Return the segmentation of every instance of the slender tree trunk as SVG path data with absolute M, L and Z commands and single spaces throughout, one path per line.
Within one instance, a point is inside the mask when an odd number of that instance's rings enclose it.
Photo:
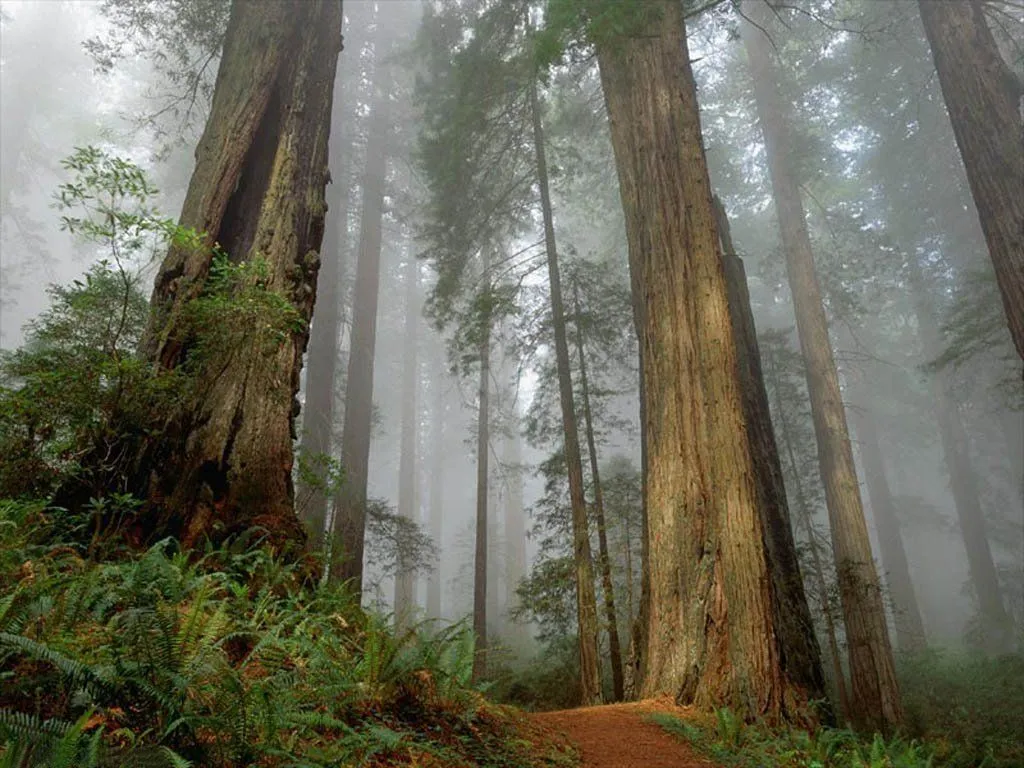
M 825 575 L 824 559 L 819 546 L 815 529 L 813 525 L 811 507 L 801 480 L 799 465 L 795 453 L 794 446 L 778 386 L 774 389 L 776 396 L 776 408 L 781 439 L 786 450 L 786 454 L 793 480 L 793 490 L 797 505 L 797 514 L 799 523 L 806 533 L 808 546 L 816 588 L 820 599 L 820 605 L 825 623 L 833 674 L 833 680 L 839 700 L 842 716 L 848 720 L 850 716 L 850 702 L 836 629 L 836 622 L 829 597 L 829 590 Z M 773 371 L 776 382 L 780 380 L 781 374 L 777 371 Z M 769 355 L 769 367 L 772 367 L 772 359 Z
M 983 3 L 976 0 L 945 1 L 939 0 L 919 0 L 920 13 L 936 66 L 939 80 L 997 278 L 1010 331 L 1018 353 L 1024 361 L 1024 191 L 1024 125 L 1021 114 L 1024 85 L 1003 59 L 986 21 Z
M 808 717 L 808 699 L 821 695 L 818 663 L 786 645 L 777 579 L 772 577 L 771 545 L 760 503 L 754 448 L 746 430 L 736 331 L 732 324 L 700 128 L 695 85 L 689 63 L 681 5 L 673 0 L 634 4 L 636 28 L 630 34 L 599 39 L 597 49 L 627 227 L 630 267 L 643 301 L 641 341 L 645 429 L 649 602 L 640 695 L 673 694 L 679 702 L 706 708 L 729 706 L 745 717 L 773 720 Z
M 442 615 L 442 590 L 441 565 L 444 555 L 442 538 L 443 534 L 443 516 L 446 448 L 445 444 L 446 380 L 443 358 L 443 349 L 439 353 L 440 359 L 436 365 L 433 385 L 434 391 L 434 400 L 431 416 L 431 449 L 433 453 L 432 469 L 429 482 L 430 490 L 429 502 L 430 532 L 438 552 L 438 560 L 430 574 L 427 582 L 426 615 L 432 619 L 440 619 Z
M 491 318 L 488 310 L 483 320 L 483 332 L 479 347 L 479 378 L 477 432 L 477 471 L 474 582 L 473 627 L 476 639 L 476 648 L 472 676 L 477 682 L 486 674 L 487 634 L 488 517 L 489 467 L 489 398 Z M 489 252 L 485 249 L 482 254 L 482 283 L 486 292 L 491 290 Z
M 399 515 L 412 522 L 417 522 L 417 423 L 418 419 L 417 398 L 418 377 L 417 356 L 417 334 L 419 315 L 419 267 L 416 259 L 410 248 L 407 258 L 406 271 L 405 320 L 403 358 L 401 434 L 400 439 L 399 492 Z M 413 615 L 415 599 L 415 580 L 411 565 L 402 558 L 400 550 L 395 581 L 395 617 L 396 627 L 402 629 L 408 627 Z
M 598 624 L 591 551 L 581 458 L 577 429 L 566 327 L 546 163 L 543 132 L 535 77 L 530 83 L 530 94 L 534 141 L 547 253 L 553 330 L 564 438 L 564 449 L 571 501 L 577 604 L 578 634 L 581 683 L 581 703 L 585 706 L 601 702 L 600 661 L 598 651 Z
M 855 430 L 860 442 L 861 455 L 871 506 L 878 532 L 879 547 L 894 610 L 894 621 L 898 648 L 905 653 L 921 651 L 926 647 L 926 635 L 910 572 L 902 535 L 886 473 L 878 431 L 870 414 L 861 410 L 852 410 Z
M 987 651 L 996 652 L 1007 650 L 1012 645 L 1012 623 L 1003 603 L 998 576 L 987 535 L 987 528 L 976 476 L 969 453 L 969 442 L 956 401 L 951 392 L 949 373 L 940 369 L 932 374 L 929 383 L 935 415 L 959 525 L 965 546 L 971 583 L 977 600 L 985 635 Z M 908 262 L 908 277 L 925 360 L 935 360 L 943 349 L 938 321 L 929 300 L 920 264 L 912 255 Z
M 315 551 L 323 548 L 329 496 L 326 458 L 331 458 L 336 374 L 340 331 L 343 313 L 342 302 L 342 275 L 348 248 L 349 180 L 346 163 L 350 157 L 351 141 L 346 134 L 344 141 L 337 142 L 342 148 L 341 160 L 346 172 L 339 172 L 338 179 L 333 182 L 329 200 L 321 268 L 318 279 L 314 322 L 311 327 L 307 363 L 306 390 L 302 426 L 302 449 L 316 480 L 307 488 L 301 489 L 305 504 L 298 510 L 307 532 L 309 549 Z M 344 106 L 340 76 L 337 80 L 332 121 L 339 126 L 343 124 Z
M 506 500 L 505 513 L 506 561 L 505 578 L 507 610 L 515 608 L 518 601 L 516 589 L 526 573 L 526 530 L 523 495 L 522 462 L 522 442 L 518 410 L 513 414 L 512 433 L 505 441 L 505 462 L 509 469 L 509 490 Z M 513 630 L 517 644 L 521 646 L 525 643 L 526 637 L 523 624 L 515 624 Z
M 576 343 L 580 369 L 580 385 L 586 437 L 594 495 L 594 513 L 598 531 L 600 565 L 606 617 L 608 625 L 609 647 L 612 671 L 614 701 L 621 701 L 624 697 L 622 654 L 618 630 L 618 620 L 615 606 L 614 587 L 606 526 L 606 521 L 589 392 L 583 335 L 579 320 L 581 311 L 578 290 L 574 284 L 574 308 L 576 319 Z
M 372 108 L 362 192 L 359 252 L 353 294 L 353 310 L 346 384 L 346 393 L 342 440 L 342 463 L 345 475 L 336 497 L 331 572 L 334 579 L 350 583 L 357 594 L 362 592 L 368 474 L 372 423 L 373 383 L 382 237 L 383 201 L 387 167 L 388 122 L 387 97 L 381 94 Z
M 206 287 L 216 242 L 236 264 L 259 256 L 269 265 L 265 287 L 286 297 L 306 323 L 312 317 L 324 224 L 328 142 L 334 77 L 341 40 L 341 5 L 330 0 L 293 1 L 268 4 L 233 2 L 209 118 L 196 150 L 196 164 L 179 222 L 204 234 L 206 247 L 195 249 L 172 245 L 157 274 L 152 299 L 153 310 L 141 349 L 143 356 L 161 370 L 179 369 L 189 359 L 203 330 L 191 326 L 188 309 Z M 177 534 L 187 549 L 206 536 L 224 536 L 253 525 L 264 527 L 276 543 L 303 541 L 304 532 L 295 513 L 292 475 L 297 389 L 309 329 L 288 330 L 282 342 L 270 341 L 256 329 L 240 328 L 231 343 L 209 350 L 198 376 L 198 396 L 184 406 L 159 435 L 144 444 L 137 455 L 135 489 L 147 502 L 147 530 Z
M 874 566 L 832 348 L 799 188 L 793 172 L 785 137 L 788 133 L 778 91 L 776 69 L 764 30 L 773 28 L 771 13 L 762 0 L 746 0 L 741 30 L 750 61 L 756 101 L 766 145 L 771 182 L 782 236 L 802 353 L 804 357 L 823 484 L 825 488 L 850 657 L 852 715 L 857 722 L 868 727 L 890 729 L 902 722 L 903 712 L 885 616 L 879 578 Z
M 500 587 L 502 576 L 503 547 L 501 543 L 501 534 L 497 512 L 501 505 L 501 496 L 500 467 L 498 472 L 492 472 L 488 485 L 488 535 L 487 602 L 488 638 L 498 637 L 500 642 L 504 634 L 504 619 L 502 603 L 503 591 Z M 495 411 L 500 414 L 500 389 Z

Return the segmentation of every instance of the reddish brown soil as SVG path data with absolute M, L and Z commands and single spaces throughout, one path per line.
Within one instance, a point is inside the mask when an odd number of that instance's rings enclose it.
M 692 749 L 654 724 L 644 721 L 647 715 L 656 712 L 665 712 L 683 717 L 693 714 L 686 709 L 674 706 L 670 701 L 650 700 L 637 702 L 542 713 L 533 716 L 536 721 L 553 730 L 564 733 L 580 749 L 583 768 L 713 768 L 714 764 L 694 753 Z

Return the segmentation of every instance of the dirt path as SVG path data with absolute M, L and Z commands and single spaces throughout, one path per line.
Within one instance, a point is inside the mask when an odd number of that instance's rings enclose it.
M 553 730 L 562 732 L 579 747 L 582 758 L 582 768 L 713 768 L 714 764 L 694 753 L 692 749 L 656 725 L 645 721 L 647 715 L 656 712 L 665 712 L 682 716 L 687 715 L 687 710 L 675 706 L 669 701 L 652 700 L 534 714 L 535 721 Z

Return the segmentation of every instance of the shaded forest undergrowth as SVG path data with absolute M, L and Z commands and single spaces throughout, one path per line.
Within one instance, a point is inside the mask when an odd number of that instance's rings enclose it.
M 579 754 L 544 717 L 528 717 L 522 710 L 558 708 L 570 687 L 549 684 L 572 676 L 557 651 L 522 669 L 495 666 L 491 680 L 479 687 L 471 683 L 474 646 L 471 632 L 460 624 L 441 630 L 427 623 L 398 635 L 386 619 L 361 609 L 344 589 L 305 583 L 303 568 L 275 558 L 254 539 L 242 537 L 202 553 L 183 553 L 170 538 L 144 551 L 90 552 L 69 516 L 33 502 L 0 503 L 0 712 L 1 766 L 161 765 L 579 766 Z M 660 711 L 648 719 L 691 745 L 695 752 L 723 766 L 914 768 L 928 766 L 1003 768 L 1024 764 L 1024 749 L 1019 736 L 1024 718 L 1024 662 L 1018 657 L 993 659 L 932 653 L 903 660 L 903 689 L 908 715 L 907 733 L 887 739 L 826 727 L 815 733 L 750 726 L 724 710 L 709 718 Z
M 12 766 L 189 765 L 546 766 L 573 765 L 573 751 L 512 708 L 493 704 L 469 684 L 474 648 L 471 635 L 460 625 L 434 634 L 419 628 L 397 636 L 384 620 L 359 608 L 345 589 L 304 585 L 299 568 L 283 563 L 243 538 L 199 557 L 181 552 L 170 539 L 140 553 L 118 552 L 96 560 L 72 539 L 56 535 L 55 515 L 36 504 L 0 504 L 0 745 L 0 764 Z

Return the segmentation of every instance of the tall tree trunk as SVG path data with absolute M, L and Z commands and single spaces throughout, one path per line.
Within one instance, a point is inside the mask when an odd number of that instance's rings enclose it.
M 141 349 L 146 359 L 164 371 L 182 367 L 200 340 L 189 319 L 189 307 L 207 286 L 215 242 L 238 264 L 260 256 L 269 267 L 265 287 L 286 297 L 306 323 L 312 316 L 324 223 L 328 141 L 334 78 L 341 41 L 341 8 L 331 0 L 292 1 L 275 4 L 233 2 L 208 122 L 196 150 L 196 163 L 180 218 L 181 225 L 203 233 L 206 248 L 171 247 L 157 275 L 152 298 L 153 310 Z M 301 541 L 305 535 L 294 510 L 292 471 L 297 389 L 309 329 L 303 328 L 289 330 L 281 342 L 271 340 L 247 327 L 231 334 L 232 342 L 209 351 L 198 377 L 201 395 L 190 401 L 159 436 L 142 446 L 137 457 L 137 490 L 148 502 L 150 529 L 176 533 L 187 548 L 220 527 L 223 536 L 255 524 L 268 530 L 272 541 Z
M 574 308 L 576 320 L 576 343 L 580 369 L 580 384 L 584 423 L 593 488 L 595 521 L 598 529 L 599 553 L 602 584 L 609 640 L 609 649 L 612 671 L 614 701 L 621 701 L 624 697 L 624 684 L 621 647 L 618 629 L 618 619 L 615 606 L 614 587 L 606 526 L 606 521 L 593 423 L 586 366 L 585 349 L 582 328 L 579 320 L 581 311 L 578 289 L 574 284 Z
M 824 558 L 820 549 L 812 519 L 812 511 L 800 475 L 799 464 L 795 454 L 794 443 L 785 414 L 779 387 L 775 385 L 777 422 L 793 480 L 793 490 L 797 505 L 797 520 L 806 533 L 814 580 L 820 600 L 820 606 L 824 620 L 832 667 L 833 681 L 839 700 L 841 715 L 848 720 L 851 712 L 849 697 L 837 634 L 836 623 L 829 595 L 829 590 L 825 575 Z M 781 373 L 773 371 L 776 382 L 781 378 Z M 769 368 L 773 367 L 773 358 L 769 356 Z
M 937 0 L 919 0 L 921 16 L 934 59 L 939 80 L 997 278 L 1010 331 L 1018 353 L 1024 361 L 1024 191 L 1024 126 L 1021 115 L 1021 99 L 1024 95 L 1024 84 L 1002 58 L 985 18 L 983 3 L 976 0 L 945 1 Z
M 700 130 L 695 84 L 689 63 L 681 5 L 673 0 L 633 4 L 636 26 L 628 35 L 601 36 L 597 49 L 627 227 L 631 271 L 643 302 L 640 333 L 646 453 L 645 480 L 650 597 L 645 619 L 641 696 L 671 693 L 682 703 L 708 708 L 730 706 L 745 717 L 802 718 L 808 715 L 807 700 L 820 695 L 816 662 L 783 645 L 789 631 L 783 628 L 766 529 L 761 511 L 754 453 L 745 426 L 736 334 L 733 329 Z
M 418 377 L 417 356 L 417 335 L 419 314 L 419 265 L 410 247 L 407 256 L 406 273 L 405 318 L 403 357 L 401 432 L 400 438 L 399 493 L 398 511 L 400 516 L 412 522 L 418 522 L 416 477 L 417 467 L 417 423 L 418 419 L 417 398 Z M 403 629 L 408 626 L 413 614 L 415 598 L 415 579 L 411 564 L 405 561 L 400 547 L 395 580 L 395 618 L 396 628 Z
M 307 362 L 306 389 L 302 426 L 302 451 L 309 462 L 315 481 L 308 488 L 302 489 L 305 505 L 298 510 L 307 532 L 309 548 L 314 551 L 323 548 L 329 495 L 326 459 L 332 455 L 335 389 L 340 329 L 343 315 L 342 300 L 342 275 L 348 248 L 348 222 L 350 189 L 347 162 L 350 157 L 351 141 L 346 133 L 344 140 L 336 143 L 342 147 L 341 159 L 344 169 L 333 182 L 328 208 L 315 308 L 315 321 L 311 326 Z M 340 76 L 336 82 L 332 121 L 337 126 L 343 125 L 344 103 Z
M 505 621 L 502 604 L 503 590 L 499 589 L 502 578 L 502 569 L 503 549 L 501 542 L 500 522 L 497 513 L 501 505 L 501 480 L 499 467 L 497 472 L 491 472 L 488 485 L 488 517 L 487 606 L 488 634 L 490 638 L 498 637 L 500 642 L 504 632 Z M 500 414 L 500 389 L 495 410 Z
M 530 96 L 534 144 L 546 244 L 554 341 L 564 439 L 564 453 L 567 470 L 571 504 L 576 588 L 577 594 L 578 646 L 580 666 L 581 702 L 585 706 L 601 702 L 600 661 L 598 651 L 598 625 L 592 561 L 582 467 L 576 420 L 564 309 L 548 181 L 543 131 L 535 77 L 530 79 Z
M 472 674 L 473 679 L 479 681 L 486 673 L 487 636 L 488 510 L 489 468 L 489 397 L 491 322 L 490 311 L 486 309 L 482 324 L 483 331 L 478 350 L 479 362 L 478 412 L 477 423 L 477 470 L 474 581 L 473 622 L 476 645 Z M 482 286 L 490 293 L 490 253 L 485 249 L 482 253 Z
M 382 237 L 383 202 L 387 167 L 388 121 L 387 94 L 380 94 L 372 108 L 362 191 L 359 253 L 353 291 L 353 302 L 342 440 L 342 465 L 346 475 L 336 495 L 331 572 L 333 579 L 350 583 L 356 593 L 362 592 L 368 474 L 372 423 L 373 383 Z
M 910 572 L 902 535 L 886 473 L 878 431 L 871 414 L 862 409 L 852 409 L 855 430 L 860 442 L 860 451 L 871 507 L 877 528 L 880 553 L 893 606 L 896 638 L 899 649 L 905 653 L 923 650 L 926 646 L 926 635 Z
M 995 652 L 1005 651 L 1012 645 L 1012 623 L 1003 603 L 998 576 L 987 535 L 985 515 L 981 504 L 977 478 L 969 453 L 969 442 L 956 401 L 951 391 L 952 383 L 947 371 L 940 369 L 932 373 L 929 384 L 937 424 L 959 525 L 964 542 L 971 582 L 980 613 L 988 651 Z M 908 279 L 925 360 L 936 360 L 943 348 L 939 324 L 929 299 L 921 266 L 913 255 L 908 260 Z
M 433 386 L 434 392 L 434 400 L 431 412 L 431 449 L 433 453 L 433 460 L 429 484 L 430 488 L 429 505 L 430 533 L 438 552 L 438 560 L 427 579 L 426 616 L 431 619 L 440 619 L 442 615 L 442 583 L 441 564 L 444 554 L 442 538 L 446 448 L 445 439 L 446 390 L 447 386 L 442 348 L 439 352 L 439 359 L 435 366 Z
M 517 408 L 513 413 L 511 434 L 506 438 L 504 448 L 506 465 L 509 469 L 509 489 L 505 505 L 506 566 L 505 570 L 506 606 L 510 611 L 516 607 L 518 601 L 516 589 L 526 573 L 526 533 L 522 470 L 522 440 L 518 412 Z M 517 623 L 511 628 L 518 647 L 522 646 L 527 638 L 524 625 Z
M 785 138 L 788 132 L 777 86 L 776 68 L 763 30 L 774 28 L 771 12 L 762 0 L 746 0 L 742 7 L 746 17 L 740 27 L 749 58 L 757 107 L 766 144 L 770 177 L 780 226 L 802 354 L 804 358 L 823 485 L 825 489 L 850 658 L 852 716 L 866 727 L 889 729 L 902 722 L 903 712 L 878 575 L 874 565 L 827 322 L 800 193 Z
M 716 195 L 713 201 L 731 321 L 737 345 L 737 358 L 747 435 L 751 446 L 758 491 L 758 503 L 771 568 L 770 573 L 776 584 L 774 609 L 781 618 L 782 643 L 791 655 L 805 660 L 809 667 L 808 675 L 817 675 L 812 682 L 818 691 L 824 688 L 819 647 L 805 592 L 794 540 L 782 470 L 761 363 L 761 357 L 743 262 L 736 253 L 725 208 Z

